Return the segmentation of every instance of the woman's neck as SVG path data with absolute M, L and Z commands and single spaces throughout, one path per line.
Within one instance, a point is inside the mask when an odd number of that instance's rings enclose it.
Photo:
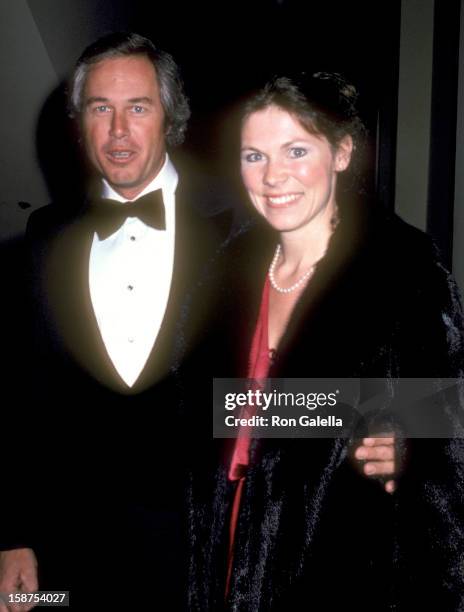
M 290 232 L 281 232 L 280 237 L 282 259 L 281 267 L 281 271 L 291 275 L 302 270 L 306 270 L 318 262 L 325 254 L 331 236 L 333 232 L 333 225 L 336 208 L 331 209 L 326 209 L 325 214 L 320 217 L 315 219 L 304 227 Z

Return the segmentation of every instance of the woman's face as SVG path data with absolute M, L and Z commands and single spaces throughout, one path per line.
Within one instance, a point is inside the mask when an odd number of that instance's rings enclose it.
M 349 136 L 345 137 L 335 153 L 325 137 L 309 133 L 293 115 L 277 106 L 272 105 L 248 116 L 243 125 L 241 137 L 241 172 L 243 181 L 252 202 L 258 212 L 278 231 L 293 231 L 308 225 L 313 220 L 327 216 L 329 222 L 335 211 L 335 202 L 334 197 L 337 173 L 347 168 L 351 158 L 352 141 Z

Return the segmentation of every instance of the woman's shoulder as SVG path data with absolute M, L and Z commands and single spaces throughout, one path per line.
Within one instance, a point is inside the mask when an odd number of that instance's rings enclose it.
M 407 255 L 408 260 L 412 262 L 423 261 L 424 256 L 432 260 L 439 259 L 440 256 L 431 236 L 420 229 L 408 223 L 397 214 L 378 210 L 374 216 L 374 231 L 375 239 L 380 240 L 379 244 L 383 246 L 387 243 L 389 246 L 389 252 L 398 258 Z
M 436 244 L 431 236 L 422 230 L 408 223 L 398 215 L 394 214 L 391 221 L 393 234 L 398 241 L 399 246 L 407 250 L 414 259 L 422 260 L 424 256 L 428 256 L 431 261 L 441 261 L 442 257 Z M 414 249 L 412 253 L 410 252 Z
M 375 254 L 377 259 L 383 261 L 386 268 L 400 280 L 401 279 L 412 288 L 419 285 L 424 285 L 430 288 L 437 284 L 454 289 L 455 284 L 451 274 L 437 245 L 430 235 L 408 223 L 395 213 L 381 213 L 376 215 L 373 230 L 370 237 L 371 251 Z
M 440 354 L 440 345 L 447 360 L 454 357 L 456 372 L 461 370 L 464 351 L 464 320 L 460 293 L 451 272 L 447 269 L 442 256 L 432 237 L 407 223 L 396 215 L 391 220 L 391 230 L 394 241 L 396 264 L 396 276 L 401 277 L 400 286 L 404 308 L 410 315 L 408 319 L 410 328 L 421 327 L 422 331 L 417 343 L 435 342 L 436 354 Z

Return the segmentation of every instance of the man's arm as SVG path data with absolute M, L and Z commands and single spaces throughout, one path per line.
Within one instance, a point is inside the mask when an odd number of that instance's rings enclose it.
M 26 241 L 19 236 L 15 241 L 0 244 L 0 271 L 10 291 L 0 308 L 3 323 L 1 331 L 3 349 L 8 356 L 2 383 L 2 393 L 5 409 L 2 414 L 2 443 L 5 456 L 14 457 L 15 461 L 3 472 L 3 486 L 5 494 L 2 501 L 0 532 L 0 593 L 29 592 L 38 589 L 37 560 L 31 546 L 34 539 L 32 535 L 34 518 L 34 509 L 30 499 L 26 498 L 25 487 L 18 485 L 18 474 L 28 473 L 36 455 L 36 446 L 33 423 L 30 418 L 29 407 L 32 413 L 31 389 L 35 386 L 30 382 L 34 366 L 31 332 L 31 320 Z M 11 612 L 31 610 L 34 605 L 9 604 L 0 598 L 0 612 Z M 21 440 L 21 452 L 17 452 L 19 436 Z M 34 495 L 30 486 L 27 494 Z
M 396 484 L 395 479 L 397 475 L 398 463 L 395 450 L 395 439 L 394 436 L 372 438 L 364 438 L 359 446 L 355 450 L 354 455 L 356 459 L 363 462 L 362 472 L 368 477 L 392 477 L 385 481 L 384 486 L 386 492 L 391 493 L 395 492 Z

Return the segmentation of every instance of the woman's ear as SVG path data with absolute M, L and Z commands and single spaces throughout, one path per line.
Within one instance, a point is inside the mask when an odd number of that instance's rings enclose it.
M 353 150 L 354 147 L 352 137 L 346 134 L 340 142 L 337 149 L 335 156 L 335 172 L 341 172 L 347 169 L 350 163 Z

